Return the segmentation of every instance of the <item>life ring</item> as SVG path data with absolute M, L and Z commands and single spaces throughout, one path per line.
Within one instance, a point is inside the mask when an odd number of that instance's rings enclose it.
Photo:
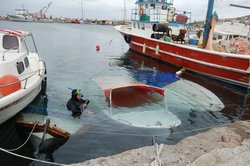
M 144 15 L 144 9 L 142 5 L 140 8 L 139 14 L 141 15 L 139 16 L 142 16 Z
M 131 39 L 129 35 L 124 35 L 124 41 L 125 39 L 126 43 L 130 43 L 131 41 Z

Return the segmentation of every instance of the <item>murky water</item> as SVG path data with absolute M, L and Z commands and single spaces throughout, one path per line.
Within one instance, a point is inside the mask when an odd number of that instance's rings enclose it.
M 128 46 L 124 41 L 121 35 L 111 26 L 86 25 L 47 23 L 21 23 L 0 21 L 0 28 L 17 29 L 33 32 L 39 52 L 45 61 L 47 68 L 47 96 L 38 96 L 37 100 L 28 108 L 37 109 L 45 107 L 48 115 L 54 118 L 58 125 L 71 132 L 72 134 L 69 140 L 62 146 L 53 153 L 54 162 L 67 164 L 79 162 L 103 156 L 113 155 L 128 150 L 144 146 L 152 145 L 152 139 L 158 143 L 174 144 L 187 136 L 202 132 L 211 127 L 218 126 L 233 122 L 239 120 L 249 119 L 249 100 L 247 91 L 190 73 L 183 73 L 180 78 L 175 76 L 176 68 L 141 56 L 136 53 L 129 50 Z M 165 90 L 165 94 L 164 99 L 153 103 L 148 103 L 132 107 L 120 107 L 110 108 L 103 91 L 95 80 L 100 77 L 115 77 L 134 78 L 141 82 L 161 87 Z M 80 119 L 73 119 L 66 107 L 66 102 L 70 98 L 71 92 L 70 88 L 80 88 L 83 90 L 84 98 L 88 98 L 90 102 L 89 106 Z M 173 129 L 166 129 L 142 127 L 138 127 L 138 124 L 144 124 L 152 119 L 143 120 L 143 114 L 136 120 L 132 121 L 131 117 L 136 114 L 130 115 L 126 113 L 152 113 L 151 111 L 155 111 L 151 115 L 155 115 L 159 111 L 167 117 L 163 119 L 170 123 L 181 121 L 180 125 Z M 2 134 L 0 143 L 1 147 L 7 148 L 7 143 L 5 138 L 9 138 L 9 134 Z M 44 165 L 37 162 L 30 162 L 26 160 L 21 160 L 22 165 Z M 28 146 L 18 153 L 29 156 L 32 156 Z M 19 159 L 8 156 L 2 163 L 10 163 Z M 1 129 L 11 127 L 7 130 L 13 130 L 11 121 L 1 126 Z M 95 51 L 98 43 L 101 47 L 100 51 Z M 130 121 L 118 120 L 126 116 Z M 45 156 L 42 154 L 39 159 L 44 160 Z M 17 138 L 13 142 L 23 142 Z M 130 97 L 125 95 L 123 99 Z M 94 113 L 86 113 L 90 111 Z

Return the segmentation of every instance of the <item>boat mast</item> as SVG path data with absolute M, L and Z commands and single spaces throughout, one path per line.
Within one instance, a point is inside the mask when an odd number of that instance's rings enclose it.
M 214 4 L 214 0 L 208 0 L 208 6 L 207 10 L 206 19 L 204 27 L 203 40 L 203 47 L 204 49 L 206 45 L 208 40 L 210 28 L 210 22 L 212 17 Z
M 126 0 L 124 0 L 124 18 L 123 22 L 125 25 L 126 17 Z
M 83 3 L 83 0 L 81 0 L 81 8 L 82 18 L 82 22 L 84 18 L 84 16 Z

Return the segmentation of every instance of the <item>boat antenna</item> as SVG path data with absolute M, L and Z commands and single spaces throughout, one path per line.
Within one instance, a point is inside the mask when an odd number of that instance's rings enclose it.
M 250 9 L 250 6 L 246 6 L 234 4 L 230 4 L 230 6 L 237 7 L 241 8 Z
M 203 40 L 203 48 L 205 48 L 208 40 L 210 28 L 210 24 L 212 16 L 214 4 L 214 0 L 208 0 L 208 6 L 207 10 L 206 19 L 204 27 Z
M 126 0 L 124 0 L 124 20 L 123 21 L 125 25 L 126 17 Z
M 85 16 L 85 11 L 83 5 L 83 0 L 81 0 L 81 9 L 82 17 L 82 21 L 84 21 L 84 16 L 85 18 L 84 14 Z M 84 0 L 84 2 L 85 2 L 85 1 Z

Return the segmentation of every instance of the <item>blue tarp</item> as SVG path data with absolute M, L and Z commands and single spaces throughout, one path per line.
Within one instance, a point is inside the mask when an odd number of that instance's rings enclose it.
M 143 70 L 133 69 L 131 71 L 133 78 L 134 78 L 139 81 L 147 85 L 149 85 L 159 87 L 163 87 L 172 83 L 179 80 L 180 78 L 174 74 L 172 73 L 168 73 L 157 71 L 147 70 Z

